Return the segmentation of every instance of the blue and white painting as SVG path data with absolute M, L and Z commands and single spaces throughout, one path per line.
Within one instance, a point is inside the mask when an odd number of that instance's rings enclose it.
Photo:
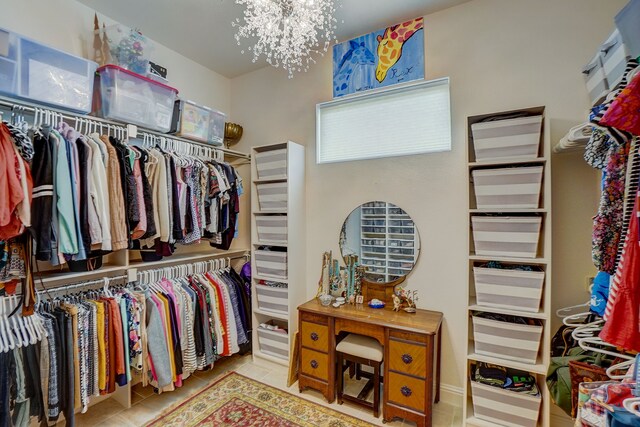
M 380 30 L 334 46 L 333 51 L 333 92 L 334 98 L 357 92 L 424 78 L 424 40 L 423 17 L 409 21 Z

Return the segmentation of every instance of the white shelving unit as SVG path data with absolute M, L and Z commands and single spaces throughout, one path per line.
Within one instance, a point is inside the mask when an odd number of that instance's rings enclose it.
M 306 301 L 305 272 L 305 151 L 303 146 L 290 142 L 280 143 L 256 147 L 252 149 L 251 179 L 251 204 L 253 213 L 251 222 L 252 282 L 253 357 L 288 366 L 289 361 L 288 354 L 291 348 L 293 338 L 297 329 L 298 321 L 297 307 Z M 255 254 L 256 250 L 266 247 L 287 252 L 286 279 L 258 274 Z M 259 335 L 259 325 L 271 321 L 287 327 L 287 356 L 262 350 Z M 259 306 L 257 288 L 261 281 L 278 282 L 286 285 L 288 289 L 286 305 L 287 311 L 271 310 Z M 257 164 L 260 154 L 278 150 L 286 150 L 286 175 L 259 179 Z M 286 183 L 287 209 L 261 210 L 259 202 L 259 184 Z M 286 219 L 287 241 L 260 241 L 256 219 L 262 216 L 278 216 Z
M 419 240 L 416 233 L 414 224 L 410 217 L 399 208 L 392 204 L 384 202 L 370 202 L 362 205 L 360 231 L 361 263 L 368 267 L 368 273 L 380 278 L 383 282 L 388 282 L 400 276 L 407 274 L 412 268 L 419 252 Z
M 544 115 L 544 106 L 468 117 L 468 139 L 467 150 L 469 181 L 469 250 L 468 267 L 469 271 L 467 316 L 468 324 L 466 368 L 465 373 L 466 383 L 464 390 L 463 416 L 466 426 L 475 426 L 482 427 L 499 425 L 476 417 L 473 410 L 470 378 L 472 365 L 476 362 L 484 362 L 503 366 L 509 368 L 527 371 L 536 378 L 538 387 L 541 393 L 542 401 L 537 426 L 542 427 L 550 427 L 550 410 L 551 400 L 545 381 L 550 359 L 551 293 L 551 231 L 551 160 L 550 133 Z M 496 261 L 506 264 L 526 265 L 543 270 L 545 274 L 541 301 L 538 310 L 534 312 L 519 311 L 516 306 L 512 309 L 507 307 L 499 308 L 485 306 L 478 304 L 475 288 L 473 267 L 481 265 L 491 261 Z M 543 328 L 542 339 L 535 364 L 524 363 L 476 353 L 471 319 L 472 313 L 483 312 L 519 316 L 536 320 L 542 322 Z M 532 115 L 543 115 L 541 138 L 537 159 L 497 159 L 493 161 L 476 161 L 472 130 L 471 126 L 489 117 L 505 114 L 522 112 Z M 471 171 L 482 168 L 521 167 L 527 166 L 544 166 L 539 206 L 531 209 L 510 208 L 492 209 L 477 209 L 475 191 Z M 506 256 L 486 256 L 476 254 L 471 225 L 471 216 L 499 215 L 497 214 L 538 216 L 542 218 L 542 223 L 536 258 L 522 258 Z

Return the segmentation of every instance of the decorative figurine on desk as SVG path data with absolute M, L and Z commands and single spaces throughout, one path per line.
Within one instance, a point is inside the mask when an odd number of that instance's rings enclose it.
M 318 285 L 318 289 L 317 296 L 325 295 L 329 295 L 329 280 L 330 282 L 329 273 L 329 268 L 331 261 L 331 252 L 325 252 L 323 255 L 322 267 L 321 272 L 321 276 Z
M 406 312 L 411 313 L 416 313 L 416 307 L 415 302 L 418 300 L 417 291 L 409 291 L 403 288 L 395 292 L 393 296 L 394 306 L 394 310 L 397 311 L 402 307 Z
M 395 311 L 399 311 L 402 303 L 400 297 L 396 294 L 394 293 L 392 296 L 394 306 L 393 310 Z

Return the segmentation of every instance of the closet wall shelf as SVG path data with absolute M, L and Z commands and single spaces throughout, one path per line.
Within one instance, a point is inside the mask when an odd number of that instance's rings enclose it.
M 289 317 L 287 313 L 277 312 L 278 311 L 273 311 L 262 309 L 256 307 L 253 311 L 257 314 L 274 318 L 285 321 L 289 321 L 288 320 Z
M 520 209 L 522 208 L 498 208 L 494 209 L 470 209 L 469 212 L 473 214 L 476 213 L 494 214 L 501 213 L 546 213 L 548 212 L 546 208 Z
M 256 246 L 267 246 L 284 247 L 288 247 L 288 243 L 286 242 L 274 242 L 264 241 L 260 241 L 253 244 Z
M 0 107 L 4 107 L 10 109 L 14 106 L 23 106 L 26 113 L 33 113 L 35 108 L 42 109 L 59 113 L 65 120 L 69 120 L 72 124 L 78 118 L 86 119 L 92 121 L 114 126 L 126 126 L 127 123 L 118 122 L 82 114 L 75 113 L 65 110 L 51 107 L 47 105 L 43 105 L 5 96 L 0 96 Z M 168 138 L 189 144 L 201 146 L 223 152 L 228 156 L 250 160 L 250 154 L 228 149 L 223 147 L 216 146 L 171 135 L 161 133 L 144 128 L 138 126 L 138 136 L 141 137 L 145 133 L 156 136 Z
M 546 164 L 547 159 L 543 157 L 536 158 L 527 158 L 525 159 L 521 158 L 513 159 L 505 158 L 507 159 L 496 160 L 488 162 L 469 162 L 468 166 L 470 169 L 482 167 L 500 166 L 521 165 L 530 164 L 535 165 Z
M 475 261 L 498 261 L 511 263 L 524 264 L 544 265 L 549 263 L 549 260 L 546 258 L 521 258 L 515 257 L 493 256 L 484 256 L 480 255 L 470 254 L 469 259 Z
M 474 361 L 499 365 L 514 369 L 545 375 L 547 372 L 547 365 L 538 360 L 536 364 L 523 363 L 495 357 L 477 354 L 473 350 L 468 354 L 467 358 Z M 540 387 L 544 387 L 546 385 L 541 384 Z
M 253 183 L 259 184 L 260 183 L 272 183 L 283 182 L 287 182 L 287 177 L 282 177 L 278 178 L 266 178 L 253 180 Z
M 546 320 L 548 316 L 544 311 L 528 312 L 492 307 L 483 306 L 478 304 L 475 297 L 470 297 L 468 309 L 469 312 L 486 312 L 500 314 L 511 315 L 532 318 Z
M 280 209 L 280 210 L 260 211 L 261 210 L 255 211 L 253 211 L 254 216 L 255 215 L 274 214 L 288 214 L 288 210 L 286 209 Z
M 37 272 L 34 273 L 34 280 L 37 287 L 41 280 L 45 284 L 67 281 L 71 281 L 79 279 L 91 278 L 99 276 L 107 276 L 115 272 L 119 272 L 127 270 L 130 267 L 126 265 L 106 265 L 101 268 L 96 270 L 81 272 L 59 271 L 48 271 L 39 273 Z
M 241 250 L 219 251 L 212 251 L 211 253 L 198 255 L 190 254 L 178 255 L 174 255 L 165 259 L 157 261 L 146 262 L 139 260 L 130 261 L 128 268 L 135 268 L 142 270 L 166 266 L 170 266 L 173 264 L 181 264 L 187 262 L 194 262 L 218 258 L 226 258 L 228 257 L 233 259 L 242 257 L 250 252 L 249 249 L 243 249 Z

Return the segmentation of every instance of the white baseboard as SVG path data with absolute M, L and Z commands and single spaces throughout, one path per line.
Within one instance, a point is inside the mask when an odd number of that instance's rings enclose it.
M 440 402 L 448 404 L 454 406 L 458 407 L 462 407 L 463 403 L 463 389 L 464 388 L 447 384 L 440 384 Z

